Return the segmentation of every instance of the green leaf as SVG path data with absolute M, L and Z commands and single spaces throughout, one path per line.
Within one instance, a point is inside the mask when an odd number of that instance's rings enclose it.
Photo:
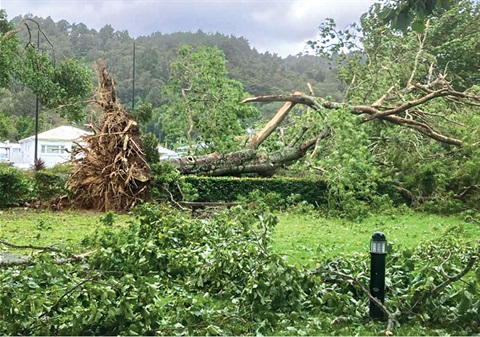
M 397 16 L 394 21 L 394 27 L 397 29 L 404 31 L 406 30 L 410 22 L 410 20 L 408 16 L 408 14 L 409 13 L 401 11 Z
M 381 20 L 385 21 L 389 21 L 391 19 L 393 12 L 393 10 L 391 8 L 387 7 L 380 11 L 378 15 Z
M 471 300 L 465 293 L 458 306 L 458 311 L 460 315 L 464 314 L 469 308 L 471 305 Z
M 413 31 L 417 32 L 418 33 L 423 33 L 425 28 L 425 25 L 423 21 L 418 20 L 414 22 L 413 22 L 411 26 Z
M 445 10 L 449 10 L 451 7 L 451 0 L 440 0 L 440 4 L 441 8 L 443 8 Z

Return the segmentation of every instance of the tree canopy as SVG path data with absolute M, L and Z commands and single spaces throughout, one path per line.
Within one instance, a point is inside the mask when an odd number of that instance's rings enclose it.
M 78 121 L 84 118 L 81 101 L 91 92 L 92 86 L 89 70 L 72 59 L 66 59 L 58 65 L 45 52 L 38 50 L 32 38 L 32 29 L 36 28 L 38 42 L 41 35 L 48 42 L 50 50 L 53 54 L 55 50 L 36 20 L 27 18 L 18 23 L 18 27 L 7 21 L 5 10 L 0 10 L 0 90 L 6 93 L 15 87 L 26 88 L 37 96 L 42 105 L 49 109 L 55 109 L 62 116 L 74 121 Z M 21 30 L 27 30 L 29 37 L 23 47 L 18 35 Z M 15 124 L 20 125 L 22 120 L 18 119 Z M 7 107 L 8 115 L 14 115 Z
M 160 119 L 160 131 L 164 136 L 164 143 L 178 146 L 182 145 L 190 148 L 192 153 L 197 153 L 219 151 L 225 152 L 230 151 L 238 147 L 239 137 L 246 137 L 246 120 L 258 114 L 257 110 L 250 106 L 238 104 L 248 95 L 239 81 L 228 78 L 225 56 L 222 51 L 214 47 L 200 47 L 197 51 L 187 45 L 179 50 L 177 59 L 171 63 L 170 81 L 164 87 L 164 97 L 165 103 L 154 118 Z

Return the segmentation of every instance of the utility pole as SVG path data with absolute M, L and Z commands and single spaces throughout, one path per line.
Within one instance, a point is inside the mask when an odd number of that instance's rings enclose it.
M 34 155 L 34 164 L 35 166 L 38 160 L 38 139 L 39 119 L 39 99 L 37 94 L 36 99 L 35 122 L 35 136 Z M 39 51 L 40 39 L 40 32 L 38 29 L 37 34 L 37 52 Z
M 135 108 L 135 53 L 136 55 L 135 48 L 135 38 L 133 41 L 133 72 L 132 79 L 133 77 L 132 92 L 132 112 Z

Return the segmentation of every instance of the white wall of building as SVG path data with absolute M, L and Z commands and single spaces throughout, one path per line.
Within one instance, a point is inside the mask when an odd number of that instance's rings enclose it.
M 64 140 L 42 140 L 38 139 L 38 145 L 37 154 L 38 158 L 44 161 L 46 167 L 52 167 L 59 163 L 62 163 L 70 160 L 72 147 L 73 142 Z M 29 139 L 21 143 L 22 164 L 34 165 L 34 155 L 35 143 L 34 139 Z
M 11 143 L 8 141 L 4 142 L 0 142 L 0 162 L 11 163 L 20 163 L 22 159 L 21 152 L 21 148 L 19 144 L 15 143 Z
M 83 136 L 91 133 L 89 132 L 69 126 L 61 126 L 51 130 L 38 134 L 38 140 L 37 157 L 43 161 L 46 167 L 52 167 L 57 164 L 69 161 L 71 157 L 72 146 L 74 147 L 75 142 L 80 140 L 82 135 Z M 32 136 L 19 141 L 21 148 L 21 162 L 17 164 L 34 166 L 35 148 L 35 137 Z

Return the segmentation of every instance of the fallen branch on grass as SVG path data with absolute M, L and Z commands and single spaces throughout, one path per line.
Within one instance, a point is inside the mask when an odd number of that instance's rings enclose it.
M 51 251 L 61 253 L 63 252 L 60 249 L 49 246 L 38 246 L 27 244 L 29 245 L 20 245 L 8 242 L 8 241 L 1 239 L 0 240 L 0 244 L 2 244 L 6 246 L 11 248 L 22 249 L 32 249 L 46 251 Z
M 83 261 L 83 260 L 97 251 L 97 249 L 79 254 L 72 254 L 66 253 L 57 248 L 52 247 L 29 245 L 20 245 L 11 243 L 0 238 L 0 244 L 13 248 L 20 249 L 33 249 L 43 251 L 49 251 L 64 254 L 68 257 L 60 257 L 53 260 L 53 263 L 58 265 L 63 264 L 76 262 Z M 7 258 L 5 259 L 0 256 L 0 267 L 6 267 L 26 265 L 32 265 L 38 263 L 35 259 L 30 256 L 8 254 Z
M 435 287 L 431 292 L 428 292 L 428 295 L 433 296 L 437 296 L 441 290 L 450 284 L 459 280 L 464 276 L 471 270 L 475 263 L 478 259 L 478 257 L 474 255 L 475 256 L 471 256 L 467 264 L 464 269 L 457 274 L 453 276 L 446 275 L 447 279 L 440 284 Z M 410 310 L 413 312 L 416 307 L 420 304 L 425 303 L 425 299 L 427 294 L 425 291 L 422 296 L 414 303 Z M 445 261 L 441 264 L 445 263 Z

